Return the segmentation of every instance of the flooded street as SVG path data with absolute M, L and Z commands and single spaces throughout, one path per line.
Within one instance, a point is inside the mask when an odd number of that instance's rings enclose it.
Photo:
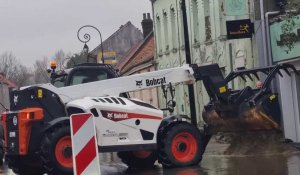
M 229 140 L 218 136 L 212 139 L 208 145 L 202 161 L 198 166 L 188 167 L 182 168 L 164 169 L 160 164 L 156 163 L 155 167 L 147 170 L 129 170 L 126 165 L 122 163 L 115 153 L 101 153 L 100 155 L 101 169 L 102 175 L 118 175 L 122 174 L 135 175 L 157 175 L 161 174 L 168 175 L 300 175 L 300 151 L 289 145 L 278 141 L 279 136 L 276 134 L 267 135 L 261 134 L 259 136 L 255 135 L 255 139 L 251 138 L 254 136 L 243 134 L 243 138 L 234 136 L 234 139 Z M 1 174 L 6 175 L 15 175 L 11 171 L 7 169 L 7 165 L 4 165 L 1 169 Z
M 140 171 L 134 171 L 128 170 L 126 165 L 122 163 L 115 157 L 115 162 L 107 161 L 101 163 L 101 169 L 102 175 L 118 175 L 122 174 L 143 175 L 157 175 L 161 174 L 168 175 L 268 175 L 266 174 L 275 175 L 300 175 L 300 154 L 295 154 L 293 155 L 287 155 L 289 156 L 280 155 L 252 157 L 235 157 L 213 156 L 207 156 L 203 159 L 202 163 L 198 166 L 190 167 L 186 168 L 164 169 L 159 165 L 156 165 L 153 169 Z M 11 171 L 7 170 L 7 166 L 4 166 L 1 171 L 1 174 L 6 175 L 15 175 Z M 108 158 L 112 156 L 109 155 L 105 155 L 104 158 Z
M 208 157 L 202 161 L 201 167 L 203 174 L 216 175 L 214 174 L 227 175 L 240 175 L 238 174 L 247 175 L 261 174 L 284 175 L 300 175 L 300 154 L 295 155 L 286 156 L 282 155 L 265 156 L 243 157 Z
M 203 160 L 199 166 L 190 167 L 186 168 L 164 169 L 158 164 L 152 169 L 140 171 L 135 171 L 129 170 L 125 164 L 121 163 L 119 159 L 114 156 L 111 156 L 111 154 L 106 154 L 101 156 L 105 161 L 101 163 L 101 169 L 102 175 L 117 175 L 121 174 L 150 175 L 162 174 L 167 175 L 241 175 L 260 175 L 268 174 L 275 175 L 300 175 L 300 153 L 297 154 L 289 155 L 256 156 L 244 157 L 210 156 L 208 154 Z M 7 169 L 7 165 L 1 168 L 1 174 L 6 175 L 15 175 Z

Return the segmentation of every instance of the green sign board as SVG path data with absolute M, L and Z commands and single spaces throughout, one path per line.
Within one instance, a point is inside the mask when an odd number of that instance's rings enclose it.
M 272 24 L 271 23 L 270 30 L 271 42 L 272 54 L 273 62 L 277 62 L 291 59 L 300 57 L 300 15 L 299 18 L 294 18 L 295 24 L 296 24 L 293 29 L 293 33 L 290 35 L 293 35 L 296 42 L 294 44 L 294 49 L 293 47 L 290 51 L 287 46 L 284 45 L 282 41 L 286 38 L 282 31 L 282 26 L 285 22 L 286 21 L 276 22 Z
M 248 0 L 225 0 L 224 2 L 225 4 L 226 16 L 240 16 L 248 14 L 247 6 Z

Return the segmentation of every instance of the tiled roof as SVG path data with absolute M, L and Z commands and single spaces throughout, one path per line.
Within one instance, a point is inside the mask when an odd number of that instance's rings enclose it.
M 120 70 L 122 69 L 129 60 L 135 53 L 144 41 L 143 41 L 139 43 L 134 46 L 126 53 L 125 57 L 124 57 L 121 59 L 119 61 L 115 66 L 115 68 L 119 69 Z
M 123 25 L 115 32 L 102 42 L 104 52 L 107 52 L 112 51 L 117 53 L 116 59 L 118 60 L 124 56 L 125 54 L 130 48 L 143 40 L 143 35 L 141 31 L 137 28 L 129 21 L 127 23 Z M 96 58 L 98 54 L 99 51 L 101 51 L 101 44 L 100 44 L 95 48 L 89 52 L 89 54 Z
M 152 31 L 144 40 L 135 47 L 134 47 L 131 49 L 130 50 L 125 57 L 121 59 L 119 64 L 116 65 L 116 68 L 119 69 L 121 74 L 123 74 L 135 67 L 148 62 L 154 59 L 154 36 Z
M 116 35 L 120 32 L 125 28 L 130 25 L 131 25 L 133 24 L 129 21 L 124 25 L 123 25 L 115 32 L 106 39 L 103 41 L 103 46 L 105 43 L 105 42 L 110 40 L 110 38 L 114 37 Z M 97 52 L 97 50 L 99 50 L 101 46 L 101 44 L 99 45 L 91 51 L 89 52 L 92 53 Z

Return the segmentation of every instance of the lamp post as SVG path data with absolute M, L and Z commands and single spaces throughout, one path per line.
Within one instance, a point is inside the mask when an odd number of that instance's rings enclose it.
M 87 61 L 88 63 L 89 53 L 89 48 L 87 44 L 90 41 L 91 37 L 89 33 L 85 33 L 83 36 L 83 39 L 81 39 L 79 35 L 80 35 L 80 31 L 84 28 L 91 28 L 95 30 L 99 33 L 101 45 L 101 50 L 102 56 L 101 60 L 103 64 L 103 51 L 102 36 L 100 30 L 95 27 L 91 25 L 87 25 L 80 27 L 77 33 L 77 36 L 80 42 L 84 43 L 83 51 L 86 55 L 87 53 Z
M 89 50 L 89 48 L 87 44 L 85 43 L 83 48 L 83 52 L 87 54 L 88 54 Z

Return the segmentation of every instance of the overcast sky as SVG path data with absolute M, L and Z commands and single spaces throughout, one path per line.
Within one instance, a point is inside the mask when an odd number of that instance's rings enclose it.
M 56 51 L 61 49 L 66 53 L 76 53 L 82 50 L 83 44 L 77 38 L 77 32 L 80 27 L 88 24 L 96 27 L 102 32 L 103 41 L 122 25 L 130 21 L 137 27 L 141 29 L 142 14 L 148 12 L 152 12 L 150 0 L 0 0 L 0 54 L 8 51 L 13 53 L 21 62 L 27 66 L 31 66 L 36 59 L 41 59 L 45 56 L 52 59 Z M 92 50 L 100 41 L 98 34 L 90 31 L 92 38 L 88 45 Z

